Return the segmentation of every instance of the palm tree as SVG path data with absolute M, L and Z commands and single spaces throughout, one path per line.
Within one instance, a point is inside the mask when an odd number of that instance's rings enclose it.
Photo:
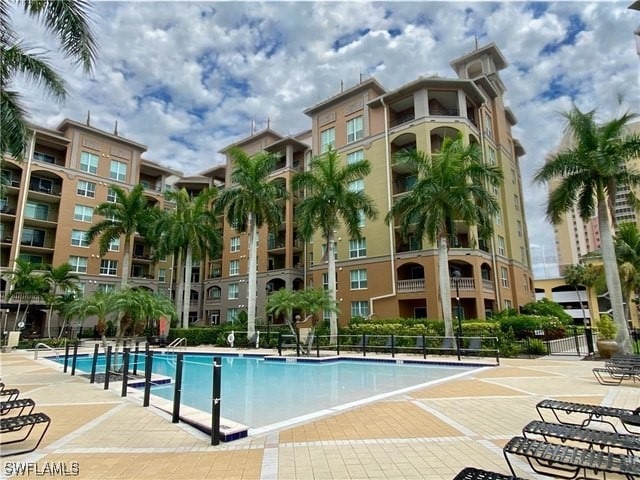
M 635 305 L 634 298 L 634 294 L 637 288 L 640 287 L 640 233 L 635 223 L 627 222 L 619 226 L 615 241 L 615 249 L 620 274 L 621 286 L 626 305 L 626 318 L 631 319 L 631 305 Z
M 342 223 L 352 239 L 361 239 L 360 225 L 363 218 L 373 219 L 378 215 L 373 200 L 363 191 L 350 188 L 352 182 L 362 179 L 370 173 L 371 169 L 370 163 L 365 159 L 342 166 L 337 151 L 330 150 L 325 154 L 312 159 L 309 170 L 297 173 L 292 180 L 292 188 L 297 191 L 304 188 L 305 198 L 298 206 L 298 222 L 300 236 L 305 240 L 310 240 L 316 231 L 320 230 L 326 243 L 328 290 L 332 301 L 336 301 L 335 234 Z M 330 313 L 330 329 L 331 341 L 334 342 L 338 333 L 337 312 L 333 309 Z
M 416 172 L 418 178 L 412 190 L 397 200 L 386 217 L 387 222 L 397 221 L 403 236 L 414 235 L 421 240 L 425 235 L 431 243 L 437 243 L 438 255 L 438 283 L 446 336 L 453 337 L 450 277 L 448 262 L 448 240 L 455 232 L 455 223 L 460 222 L 477 227 L 480 238 L 487 238 L 491 235 L 495 215 L 499 210 L 499 204 L 490 189 L 501 185 L 502 173 L 498 167 L 483 162 L 480 148 L 476 143 L 466 144 L 461 132 L 454 137 L 445 137 L 440 153 L 430 155 L 413 149 L 400 151 L 395 158 L 397 162 L 405 163 Z
M 114 184 L 110 187 L 116 195 L 115 203 L 107 202 L 102 203 L 96 207 L 95 213 L 105 218 L 94 225 L 87 231 L 87 237 L 90 244 L 100 235 L 99 246 L 101 255 L 105 254 L 108 250 L 111 242 L 124 236 L 121 278 L 121 289 L 127 285 L 130 271 L 130 261 L 131 239 L 136 233 L 144 234 L 153 222 L 155 211 L 149 208 L 147 204 L 147 199 L 144 194 L 144 188 L 142 184 L 137 184 L 129 193 Z
M 257 293 L 257 251 L 258 229 L 266 225 L 275 232 L 282 219 L 280 202 L 288 196 L 282 182 L 277 179 L 267 180 L 280 156 L 266 152 L 260 152 L 251 156 L 237 148 L 233 148 L 230 152 L 233 164 L 233 170 L 231 174 L 231 186 L 222 192 L 219 198 L 220 208 L 224 209 L 228 222 L 238 230 L 248 232 L 249 248 L 248 256 L 247 331 L 248 340 L 253 341 L 255 333 L 256 299 Z
M 218 221 L 213 209 L 212 204 L 217 195 L 217 189 L 204 189 L 197 196 L 192 198 L 185 188 L 177 191 L 167 193 L 167 199 L 175 203 L 175 210 L 167 212 L 160 216 L 154 228 L 157 233 L 154 237 L 162 239 L 159 245 L 159 252 L 163 254 L 179 252 L 179 259 L 185 258 L 184 284 L 178 290 L 183 292 L 183 313 L 182 322 L 183 328 L 189 328 L 189 314 L 192 268 L 193 262 L 199 262 L 207 252 L 211 258 L 216 258 L 219 252 L 221 241 L 218 228 Z M 179 264 L 177 268 L 181 271 L 183 266 Z
M 22 160 L 28 137 L 28 130 L 25 120 L 25 111 L 21 103 L 19 93 L 10 88 L 18 73 L 36 84 L 42 84 L 50 95 L 57 100 L 63 100 L 66 95 L 64 81 L 48 63 L 46 56 L 40 53 L 36 49 L 28 47 L 13 28 L 9 16 L 9 0 L 0 0 L 0 128 L 2 132 L 0 144 L 0 159 L 6 152 L 18 160 Z M 15 2 L 20 4 L 28 15 L 41 21 L 46 29 L 60 40 L 60 47 L 63 54 L 76 60 L 88 74 L 92 71 L 97 51 L 97 46 L 89 25 L 89 4 L 84 0 L 64 1 L 19 0 Z
M 634 201 L 633 192 L 640 184 L 640 174 L 628 161 L 640 155 L 640 136 L 625 134 L 625 125 L 636 116 L 629 112 L 600 125 L 595 122 L 595 111 L 583 112 L 574 106 L 569 112 L 564 113 L 567 123 L 567 130 L 572 136 L 572 144 L 565 149 L 550 156 L 545 165 L 536 172 L 534 180 L 543 184 L 558 178 L 558 186 L 549 193 L 546 212 L 553 225 L 559 223 L 564 213 L 576 206 L 582 219 L 586 221 L 597 213 L 601 242 L 601 250 L 607 286 L 614 320 L 617 326 L 617 342 L 622 351 L 631 352 L 631 344 L 623 307 L 623 298 L 615 252 L 611 221 L 618 185 L 628 185 L 630 189 L 629 197 Z
M 37 297 L 41 297 L 48 289 L 48 285 L 43 276 L 36 272 L 42 268 L 41 264 L 36 264 L 22 258 L 15 259 L 15 269 L 5 273 L 9 278 L 10 290 L 8 300 L 18 296 L 18 304 L 13 329 L 15 330 L 20 320 L 20 312 L 23 301 L 25 303 L 25 309 L 21 322 L 25 322 L 31 302 Z
M 83 319 L 87 317 L 95 315 L 97 319 L 96 329 L 101 337 L 106 350 L 106 337 L 107 321 L 108 317 L 116 311 L 114 292 L 95 291 L 92 295 L 76 301 L 68 312 L 69 316 L 77 316 Z
M 51 338 L 51 319 L 53 310 L 60 296 L 58 291 L 62 289 L 62 293 L 77 293 L 79 290 L 78 283 L 80 276 L 73 272 L 70 264 L 64 263 L 57 267 L 48 264 L 45 268 L 44 278 L 50 288 L 46 294 L 45 299 L 49 306 L 47 318 L 47 332 L 48 338 Z

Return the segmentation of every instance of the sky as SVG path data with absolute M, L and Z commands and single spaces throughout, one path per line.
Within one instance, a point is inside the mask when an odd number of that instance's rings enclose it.
M 633 32 L 640 24 L 640 12 L 628 9 L 631 0 L 612 2 L 472 2 L 275 2 L 155 2 L 149 1 L 93 2 L 92 25 L 100 50 L 95 70 L 90 77 L 58 54 L 55 40 L 36 22 L 14 9 L 11 18 L 26 44 L 44 53 L 67 82 L 68 99 L 61 105 L 43 94 L 43 90 L 18 78 L 15 86 L 21 91 L 30 122 L 54 129 L 64 118 L 85 122 L 89 110 L 92 126 L 112 132 L 117 121 L 119 134 L 149 147 L 144 157 L 192 176 L 224 161 L 220 149 L 249 135 L 253 124 L 260 130 L 268 125 L 285 136 L 311 128 L 305 109 L 353 85 L 363 78 L 374 77 L 389 91 L 421 76 L 434 75 L 456 78 L 449 61 L 493 41 L 502 52 L 509 66 L 499 73 L 506 87 L 505 102 L 519 120 L 512 132 L 527 152 L 520 160 L 534 277 L 541 278 L 558 275 L 553 228 L 545 218 L 546 186 L 533 184 L 532 177 L 563 136 L 564 120 L 561 114 L 575 104 L 582 110 L 598 109 L 598 118 L 605 120 L 628 110 L 640 112 L 639 62 Z

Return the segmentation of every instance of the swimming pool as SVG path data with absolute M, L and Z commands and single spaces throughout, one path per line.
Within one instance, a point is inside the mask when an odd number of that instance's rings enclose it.
M 313 362 L 295 362 L 266 360 L 261 357 L 217 356 L 222 357 L 221 381 L 221 416 L 249 426 L 253 431 L 310 415 L 316 416 L 374 398 L 379 398 L 447 378 L 466 374 L 477 367 L 348 360 L 342 359 L 333 361 Z M 212 364 L 214 355 L 195 354 L 184 354 L 182 404 L 210 413 L 212 401 Z M 160 353 L 153 356 L 153 373 L 174 377 L 176 358 L 174 354 Z M 174 392 L 174 384 L 153 386 L 151 393 L 172 401 Z M 77 369 L 88 372 L 91 368 L 91 357 L 78 357 Z M 104 372 L 104 362 L 100 361 L 98 371 Z M 139 363 L 138 371 L 142 373 L 144 369 L 143 363 Z

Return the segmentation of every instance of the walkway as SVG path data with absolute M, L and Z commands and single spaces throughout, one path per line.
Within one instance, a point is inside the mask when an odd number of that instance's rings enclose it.
M 90 385 L 85 378 L 62 374 L 62 368 L 45 359 L 33 360 L 33 352 L 14 352 L 0 354 L 2 380 L 7 386 L 19 388 L 23 397 L 34 398 L 38 409 L 52 417 L 52 424 L 40 448 L 33 454 L 2 459 L 2 474 L 7 479 L 19 468 L 32 468 L 31 475 L 17 475 L 13 478 L 36 478 L 35 467 L 40 477 L 57 478 L 73 475 L 80 479 L 225 479 L 287 480 L 370 479 L 452 479 L 465 465 L 509 473 L 500 448 L 529 421 L 536 417 L 535 404 L 545 397 L 633 408 L 640 406 L 640 385 L 629 384 L 618 387 L 606 387 L 596 383 L 590 369 L 601 364 L 572 358 L 502 359 L 502 365 L 406 394 L 270 433 L 212 447 L 208 437 L 184 424 L 172 424 L 169 416 L 155 408 L 142 408 L 139 396 L 120 397 L 120 383 L 112 383 L 110 390 L 104 390 L 101 384 Z M 537 479 L 523 464 L 519 464 L 523 478 Z

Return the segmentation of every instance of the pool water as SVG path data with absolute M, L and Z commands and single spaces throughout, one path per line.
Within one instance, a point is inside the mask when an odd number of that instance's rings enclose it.
M 342 408 L 372 397 L 389 395 L 407 389 L 439 380 L 468 373 L 477 368 L 466 366 L 442 366 L 431 364 L 407 364 L 384 362 L 345 360 L 317 362 L 282 362 L 253 357 L 221 356 L 221 416 L 255 429 L 289 421 L 295 418 L 326 413 L 331 409 Z M 212 397 L 213 355 L 185 355 L 182 382 L 181 403 L 211 413 Z M 162 353 L 153 356 L 153 372 L 175 378 L 176 358 L 174 354 Z M 152 386 L 152 394 L 171 400 L 174 394 L 174 384 Z M 79 357 L 77 365 L 78 370 L 89 372 L 91 368 L 91 357 Z M 138 358 L 138 373 L 144 373 L 143 358 L 141 354 Z M 98 363 L 98 372 L 104 372 L 104 357 Z

